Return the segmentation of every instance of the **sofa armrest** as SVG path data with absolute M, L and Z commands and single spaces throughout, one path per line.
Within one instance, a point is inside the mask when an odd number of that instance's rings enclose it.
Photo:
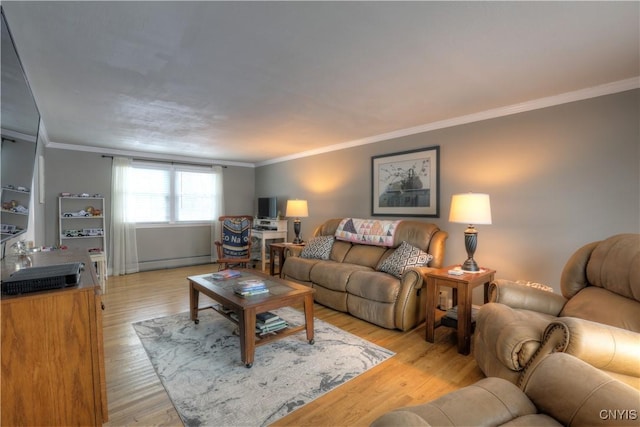
M 640 364 L 638 360 L 640 353 L 640 334 L 635 332 L 583 319 L 568 317 L 562 317 L 551 323 L 545 332 L 544 340 L 551 339 L 551 335 L 559 333 L 558 329 L 564 329 L 563 334 L 566 338 L 565 347 L 562 351 L 576 357 L 597 368 L 631 376 L 640 377 Z
M 429 263 L 429 267 L 436 268 L 442 268 L 444 265 L 445 254 L 446 248 L 446 241 L 448 238 L 448 233 L 442 230 L 438 230 L 431 238 L 429 244 L 428 253 L 432 255 L 433 259 Z
M 567 301 L 563 296 L 532 287 L 525 286 L 513 281 L 502 279 L 497 279 L 490 284 L 489 289 L 489 301 L 501 303 L 516 309 L 525 309 L 555 316 L 559 314 Z
M 547 414 L 564 424 L 570 426 L 589 425 L 607 425 L 612 426 L 637 425 L 640 414 L 640 392 L 608 375 L 573 356 L 563 353 L 555 353 L 543 357 L 532 372 L 527 382 L 520 387 L 540 411 Z
M 481 339 L 484 343 L 483 348 L 490 349 L 491 353 L 500 361 L 502 365 L 515 372 L 522 371 L 539 349 L 545 328 L 554 318 L 549 315 L 525 310 L 514 309 L 504 304 L 496 303 L 486 303 L 479 309 L 476 320 L 476 340 Z
M 638 363 L 638 355 L 640 351 L 640 334 L 619 328 L 582 319 L 569 317 L 563 317 L 551 322 L 547 327 L 544 332 L 539 350 L 534 354 L 518 382 L 519 385 L 526 384 L 536 367 L 548 354 L 556 352 L 563 352 L 576 357 L 596 368 L 627 376 L 640 377 L 640 363 Z
M 425 426 L 447 426 L 500 425 L 521 417 L 536 414 L 536 408 L 528 398 L 513 384 L 500 378 L 483 378 L 472 385 L 457 390 L 425 404 L 400 408 L 389 412 L 376 419 L 370 427 Z
M 429 267 L 412 267 L 404 271 L 400 281 L 400 287 L 396 302 L 395 317 L 394 321 L 397 328 L 403 331 L 408 331 L 426 319 L 426 293 L 423 288 L 426 286 L 426 273 L 433 269 Z
M 404 275 L 411 274 L 416 274 L 419 278 L 412 279 L 411 284 L 415 289 L 419 289 L 426 288 L 427 273 L 437 269 L 432 267 L 412 267 L 407 269 L 404 273 L 403 278 L 404 280 Z

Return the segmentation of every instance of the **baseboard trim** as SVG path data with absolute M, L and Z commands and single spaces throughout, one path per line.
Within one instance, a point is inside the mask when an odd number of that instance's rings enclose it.
M 197 265 L 208 264 L 213 263 L 210 254 L 205 256 L 190 257 L 175 259 L 158 260 L 139 262 L 139 271 L 147 271 L 165 269 L 183 267 Z

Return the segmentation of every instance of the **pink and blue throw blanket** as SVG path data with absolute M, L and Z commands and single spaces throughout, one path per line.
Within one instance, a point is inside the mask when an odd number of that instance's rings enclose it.
M 397 228 L 402 220 L 386 220 L 368 219 L 344 218 L 336 229 L 335 236 L 338 240 L 350 241 L 355 243 L 391 247 L 394 243 L 394 236 Z

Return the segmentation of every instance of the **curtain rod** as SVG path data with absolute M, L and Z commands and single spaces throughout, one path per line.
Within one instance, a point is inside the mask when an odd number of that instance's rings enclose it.
M 132 158 L 132 160 L 137 161 L 155 162 L 174 165 L 175 164 L 179 165 L 198 166 L 219 166 L 223 168 L 227 168 L 227 165 L 219 164 L 194 163 L 174 161 L 162 160 L 155 159 L 139 158 Z M 109 158 L 113 159 L 114 156 L 108 155 L 102 155 L 103 158 Z

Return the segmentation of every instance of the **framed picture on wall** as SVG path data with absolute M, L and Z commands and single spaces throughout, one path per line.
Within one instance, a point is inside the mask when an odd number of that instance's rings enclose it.
M 415 150 L 375 156 L 372 157 L 372 216 L 414 216 L 439 217 L 439 145 Z

